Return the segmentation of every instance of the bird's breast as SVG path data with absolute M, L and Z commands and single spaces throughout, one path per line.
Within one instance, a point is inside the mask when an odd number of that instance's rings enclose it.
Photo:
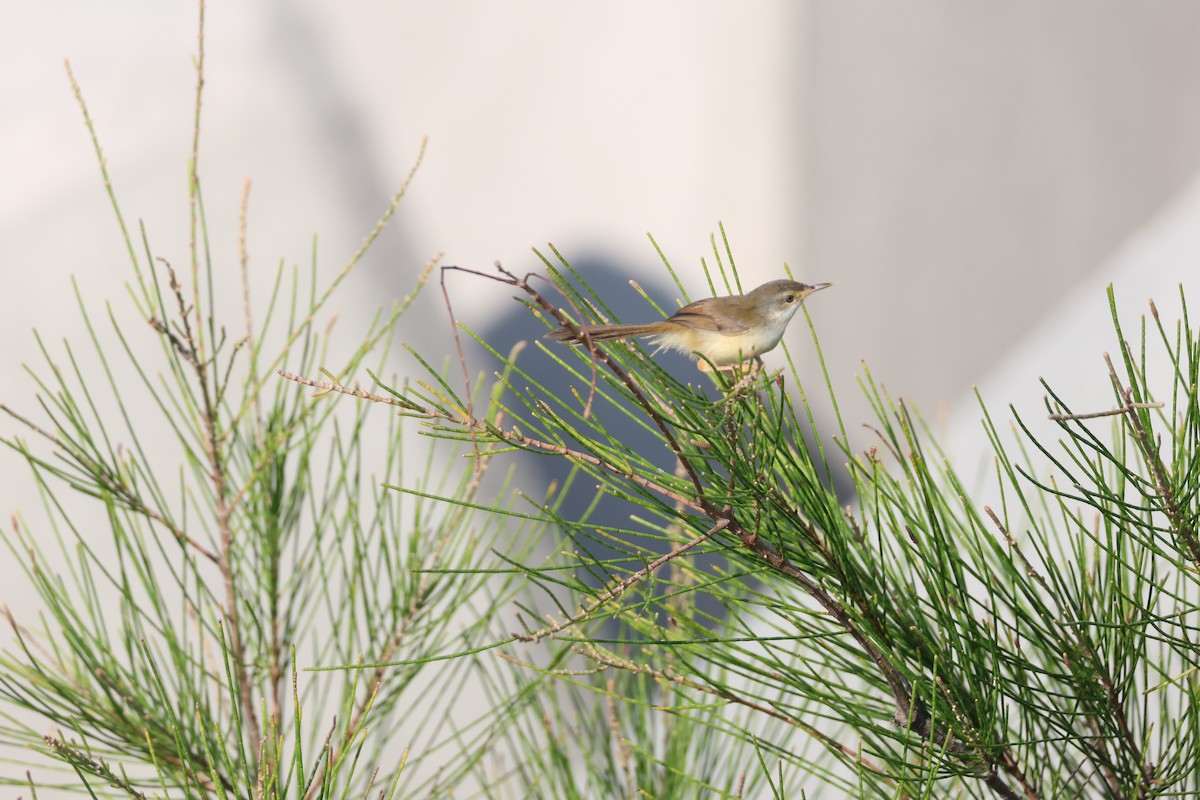
M 732 334 L 716 331 L 705 330 L 676 325 L 674 330 L 658 334 L 655 342 L 661 346 L 680 351 L 686 354 L 700 353 L 717 365 L 733 364 L 768 351 L 777 345 L 782 335 L 765 335 L 754 331 Z

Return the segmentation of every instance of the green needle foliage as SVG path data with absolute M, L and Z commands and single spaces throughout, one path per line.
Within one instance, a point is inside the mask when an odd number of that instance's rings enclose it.
M 1200 789 L 1200 678 L 1198 662 L 1200 410 L 1196 399 L 1200 346 L 1181 293 L 1179 323 L 1154 319 L 1132 343 L 1124 333 L 1110 293 L 1119 357 L 1111 367 L 1114 406 L 1098 414 L 1075 414 L 1048 388 L 1047 408 L 1062 430 L 1054 446 L 1025 437 L 1011 454 L 990 416 L 984 418 L 997 454 L 999 509 L 974 504 L 915 414 L 866 377 L 862 385 L 876 408 L 878 444 L 865 453 L 850 451 L 840 418 L 832 452 L 824 449 L 796 372 L 719 375 L 685 384 L 637 344 L 539 348 L 574 383 L 572 392 L 553 391 L 499 352 L 501 401 L 476 412 L 469 393 L 434 375 L 387 396 L 437 435 L 569 462 L 601 495 L 636 505 L 627 528 L 606 528 L 545 505 L 542 518 L 563 530 L 566 544 L 547 564 L 516 564 L 533 588 L 525 630 L 513 633 L 510 651 L 532 675 L 559 676 L 559 693 L 539 695 L 538 721 L 513 729 L 526 760 L 508 777 L 538 797 L 860 796 L 865 797 L 1193 797 Z M 549 329 L 609 314 L 558 252 L 542 259 L 547 276 L 472 273 L 518 290 Z M 857 499 L 838 498 L 828 477 L 835 465 L 849 468 Z M 732 255 L 714 241 L 715 278 L 736 287 Z M 1164 350 L 1171 371 L 1152 381 L 1144 353 L 1153 346 Z M 640 435 L 617 437 L 607 426 L 621 417 L 636 422 Z M 700 610 L 700 593 L 719 599 L 722 615 Z M 664 472 L 653 460 L 665 447 L 677 469 Z M 299 379 L 324 391 L 349 391 L 338 383 Z M 619 555 L 594 556 L 598 543 Z
M 497 380 L 484 387 L 461 355 L 461 377 L 411 350 L 422 376 L 392 387 L 378 378 L 406 300 L 376 319 L 350 355 L 337 359 L 322 321 L 330 298 L 395 211 L 404 189 L 330 286 L 281 268 L 260 323 L 254 322 L 242 249 L 241 316 L 230 317 L 208 237 L 198 163 L 204 57 L 201 37 L 189 186 L 190 248 L 181 270 L 161 258 L 145 229 L 126 226 L 102 158 L 98 158 L 132 267 L 131 314 L 78 302 L 91 338 L 84 348 L 43 344 L 37 412 L 0 406 L 21 433 L 2 440 L 34 471 L 47 519 L 16 522 L 2 537 L 45 609 L 35 621 L 5 613 L 11 636 L 0 658 L 0 745 L 33 747 L 48 760 L 31 765 L 13 755 L 6 784 L 124 797 L 861 798 L 1142 798 L 1200 796 L 1200 403 L 1200 344 L 1181 291 L 1176 322 L 1152 312 L 1130 336 L 1109 292 L 1115 333 L 1112 407 L 1076 413 L 1046 385 L 1058 442 L 1038 441 L 1018 416 L 1016 445 L 984 408 L 996 464 L 995 508 L 974 502 L 915 413 L 864 376 L 879 441 L 865 453 L 852 449 L 840 417 L 831 432 L 816 423 L 797 370 L 672 375 L 639 345 L 543 346 L 518 361 L 489 347 Z M 612 314 L 557 251 L 542 259 L 545 277 L 474 273 L 520 295 L 550 329 Z M 480 495 L 487 465 L 500 455 L 518 464 L 533 458 L 562 460 L 572 472 L 530 508 Z M 713 295 L 741 289 L 725 237 L 707 274 Z M 414 472 L 405 417 L 445 440 Z M 547 360 L 574 388 L 556 391 L 526 372 L 529 357 Z M 564 491 L 580 481 L 599 487 L 588 509 L 567 513 Z M 626 525 L 601 524 L 595 512 L 616 501 L 635 508 Z M 854 496 L 838 496 L 831 477 L 848 470 Z M 376 378 L 376 392 L 343 383 L 360 372 Z M 501 634 L 492 623 L 500 612 L 520 629 Z M 615 433 L 616 420 L 634 425 L 637 435 Z M 486 707 L 457 702 L 470 690 Z
M 280 267 L 260 322 L 255 323 L 245 247 L 246 197 L 242 208 L 241 284 L 227 301 L 213 276 L 238 272 L 209 249 L 197 154 L 204 63 L 201 37 L 190 182 L 191 248 L 183 271 L 159 257 L 145 228 L 129 234 L 100 150 L 95 148 L 133 268 L 129 307 L 106 306 L 99 315 L 82 296 L 77 300 L 91 338 L 84 346 L 41 343 L 44 365 L 30 368 L 41 407 L 35 412 L 0 406 L 19 433 L 1 440 L 28 463 L 45 499 L 45 520 L 17 520 L 3 535 L 7 556 L 21 566 L 44 611 L 39 619 L 19 619 L 6 608 L 7 646 L 0 656 L 0 743 L 11 760 L 2 780 L 28 789 L 67 788 L 93 796 L 306 798 L 444 796 L 496 741 L 497 715 L 484 708 L 466 714 L 455 699 L 477 680 L 478 661 L 442 659 L 496 638 L 480 608 L 508 603 L 518 576 L 484 570 L 498 535 L 507 553 L 520 557 L 533 531 L 470 513 L 487 462 L 465 471 L 438 466 L 451 447 L 420 464 L 396 414 L 370 414 L 368 404 L 331 405 L 274 374 L 283 366 L 309 373 L 330 361 L 328 300 L 391 218 L 409 182 L 330 285 L 318 287 L 315 255 L 310 275 Z M 386 363 L 398 320 L 432 270 L 432 263 L 414 277 L 414 293 L 377 318 L 338 368 L 339 375 Z M 359 664 L 360 669 L 307 673 L 324 664 Z M 97 136 L 72 75 L 88 131 Z M 230 306 L 239 312 L 226 321 L 215 309 Z M 430 500 L 431 495 L 453 498 L 457 507 Z M 29 746 L 49 758 L 29 761 Z

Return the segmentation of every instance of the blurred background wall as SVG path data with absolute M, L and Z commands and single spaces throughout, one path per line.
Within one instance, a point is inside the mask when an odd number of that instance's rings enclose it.
M 247 5 L 216 2 L 208 7 L 207 88 L 201 160 L 212 240 L 234 273 L 236 210 L 243 180 L 253 178 L 250 246 L 257 275 L 267 282 L 278 260 L 306 264 L 317 233 L 320 264 L 331 271 L 343 263 L 399 184 L 427 134 L 429 152 L 396 224 L 342 297 L 345 318 L 406 292 L 421 263 L 441 250 L 449 263 L 488 268 L 497 258 L 516 270 L 538 266 L 528 248 L 554 242 L 568 258 L 607 263 L 621 276 L 667 286 L 645 232 L 652 232 L 697 296 L 705 293 L 698 266 L 718 221 L 723 221 L 748 284 L 777 277 L 786 261 L 800 278 L 837 284 L 811 304 L 836 383 L 849 396 L 861 359 L 893 390 L 934 416 L 956 406 L 1039 320 L 1051 316 L 1081 283 L 1112 278 L 1112 255 L 1191 184 L 1200 158 L 1200 9 L 1187 2 L 916 2 L 893 6 L 848 1 L 622 4 L 596 9 L 539 2 L 430 4 L 312 1 Z M 191 5 L 126 2 L 103 6 L 37 4 L 10 10 L 2 47 L 4 113 L 0 125 L 0 255 L 11 284 L 0 300 L 6 376 L 31 354 L 30 326 L 69 331 L 75 316 L 65 280 L 75 274 L 86 297 L 119 297 L 128 268 L 61 61 L 69 56 L 91 107 L 127 217 L 144 219 L 159 254 L 181 261 L 186 243 L 185 167 L 190 141 L 196 10 Z M 457 298 L 459 314 L 478 324 L 500 308 L 494 286 L 473 286 Z M 1139 309 L 1149 287 L 1138 279 L 1120 290 Z M 429 297 L 417 330 L 444 319 L 441 307 Z M 787 340 L 804 349 L 807 337 L 797 328 Z M 867 412 L 850 404 L 852 423 Z
M 1187 2 L 1126 3 L 1113 0 L 990 3 L 932 0 L 879 4 L 842 0 L 569 4 L 538 2 L 392 3 L 320 0 L 242 4 L 214 0 L 208 7 L 207 70 L 201 161 L 215 268 L 231 293 L 237 285 L 237 208 L 244 180 L 252 178 L 249 247 L 260 298 L 280 263 L 308 265 L 314 245 L 322 274 L 332 275 L 356 248 L 430 137 L 424 163 L 394 223 L 335 302 L 347 340 L 375 307 L 407 293 L 423 262 L 444 250 L 446 263 L 488 269 L 496 259 L 517 272 L 539 267 L 529 248 L 549 243 L 608 285 L 632 318 L 644 307 L 623 281 L 634 277 L 665 303 L 676 297 L 645 234 L 651 231 L 696 298 L 706 293 L 698 262 L 711 254 L 708 237 L 723 220 L 746 284 L 782 276 L 785 261 L 800 279 L 835 283 L 810 305 L 849 428 L 869 419 L 853 382 L 864 359 L 894 395 L 909 398 L 947 437 L 968 468 L 981 458 L 973 385 L 998 407 L 1011 399 L 1036 410 L 1043 374 L 1085 410 L 1110 406 L 1100 352 L 1113 346 L 1102 287 L 1115 280 L 1122 307 L 1137 315 L 1151 295 L 1173 311 L 1176 283 L 1194 284 L 1200 252 L 1200 103 L 1200 6 Z M 0 38 L 0 258 L 6 285 L 0 296 L 2 401 L 32 410 L 34 394 L 19 365 L 37 358 L 30 327 L 78 342 L 85 333 L 67 281 L 74 275 L 84 297 L 127 308 L 128 263 L 61 60 L 68 57 L 86 95 L 126 218 L 144 221 L 156 253 L 183 265 L 187 258 L 186 160 L 191 149 L 196 13 L 192 4 L 124 0 L 99 6 L 56 2 L 11 7 Z M 503 287 L 453 276 L 455 311 L 474 328 L 517 338 Z M 404 323 L 406 334 L 433 356 L 451 351 L 441 294 L 431 290 Z M 31 484 L 17 458 L 0 459 L 3 512 L 37 506 Z M 804 363 L 813 364 L 809 334 L 797 323 L 786 340 Z M 19 590 L 1 601 L 30 613 Z

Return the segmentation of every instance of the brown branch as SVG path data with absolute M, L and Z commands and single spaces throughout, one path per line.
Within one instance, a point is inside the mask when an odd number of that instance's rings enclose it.
M 903 675 L 882 650 L 861 631 L 848 611 L 812 578 L 789 561 L 782 553 L 766 542 L 757 533 L 746 530 L 730 516 L 729 525 L 731 531 L 741 539 L 742 544 L 775 570 L 789 578 L 821 605 L 855 641 L 874 663 L 891 691 L 896 705 L 895 723 L 907 729 L 912 727 L 917 714 L 912 713 L 912 683 Z
M 498 260 L 494 265 L 499 275 L 494 275 L 455 265 L 441 267 L 443 292 L 450 315 L 457 350 L 464 369 L 465 394 L 470 398 L 471 394 L 471 384 L 467 371 L 459 338 L 457 320 L 451 308 L 445 284 L 445 273 L 449 271 L 457 271 L 513 286 L 518 286 L 516 277 L 504 269 Z M 588 398 L 584 405 L 583 415 L 585 419 L 589 417 L 592 409 L 597 389 L 597 372 L 596 359 L 591 360 L 592 376 Z M 597 353 L 593 340 L 586 331 L 571 325 L 572 330 L 578 331 L 581 335 L 581 341 L 593 356 Z M 575 312 L 578 317 L 582 318 L 580 311 L 572 299 L 559 289 L 559 293 Z M 524 276 L 525 282 L 532 278 L 541 278 L 557 288 L 554 283 L 535 273 L 529 273 Z
M 229 503 L 228 484 L 219 428 L 219 412 L 214 398 L 220 389 L 212 385 L 206 361 L 193 334 L 189 319 L 190 313 L 175 272 L 167 260 L 159 259 L 168 272 L 169 286 L 176 299 L 183 340 L 173 343 L 195 374 L 201 400 L 202 444 L 207 461 L 216 509 L 218 537 L 220 545 L 217 564 L 223 580 L 225 597 L 225 612 L 236 685 L 242 707 L 242 717 L 247 724 L 251 745 L 257 750 L 261 734 L 253 696 L 250 672 L 246 662 L 233 560 L 234 539 L 231 521 L 234 507 Z

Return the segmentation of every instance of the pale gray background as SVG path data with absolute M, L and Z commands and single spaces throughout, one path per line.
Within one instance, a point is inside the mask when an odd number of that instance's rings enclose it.
M 236 210 L 243 180 L 253 178 L 250 243 L 257 284 L 265 288 L 279 259 L 306 265 L 314 232 L 326 275 L 344 263 L 407 172 L 423 135 L 431 137 L 426 161 L 394 225 L 337 300 L 349 342 L 356 320 L 409 289 L 423 261 L 443 250 L 447 262 L 485 268 L 498 259 L 517 271 L 537 267 L 528 249 L 553 241 L 568 258 L 612 264 L 621 276 L 648 282 L 663 275 L 644 232 L 653 233 L 697 297 L 704 292 L 698 266 L 718 221 L 724 220 L 747 284 L 780 276 L 785 261 L 801 279 L 836 283 L 810 304 L 849 427 L 868 419 L 853 382 L 864 359 L 894 395 L 911 398 L 946 435 L 969 472 L 980 459 L 971 387 L 978 384 L 997 407 L 1012 399 L 1036 410 L 1039 374 L 1054 380 L 1083 409 L 1108 406 L 1100 351 L 1112 348 L 1102 287 L 1113 279 L 1132 320 L 1151 295 L 1173 312 L 1175 283 L 1194 285 L 1200 251 L 1200 103 L 1200 6 L 1189 2 L 910 2 L 610 3 L 599 6 L 537 2 L 388 3 L 312 1 L 210 4 L 202 164 L 215 262 L 230 290 L 236 286 Z M 83 339 L 67 278 L 76 276 L 84 296 L 124 307 L 129 268 L 61 62 L 69 56 L 89 102 L 128 220 L 144 219 L 159 254 L 186 264 L 185 164 L 190 144 L 196 11 L 188 4 L 125 0 L 101 5 L 55 2 L 10 7 L 0 40 L 0 235 L 3 402 L 33 410 L 32 390 L 19 365 L 37 357 L 29 330 Z M 457 278 L 456 311 L 477 328 L 505 309 L 508 292 Z M 436 352 L 448 334 L 439 295 L 430 291 L 405 328 L 423 349 Z M 0 512 L 37 511 L 30 483 L 16 458 L 0 459 Z M 6 601 L 21 615 L 34 612 L 10 565 L 0 562 Z M 811 344 L 802 324 L 787 336 L 794 353 L 811 364 Z

